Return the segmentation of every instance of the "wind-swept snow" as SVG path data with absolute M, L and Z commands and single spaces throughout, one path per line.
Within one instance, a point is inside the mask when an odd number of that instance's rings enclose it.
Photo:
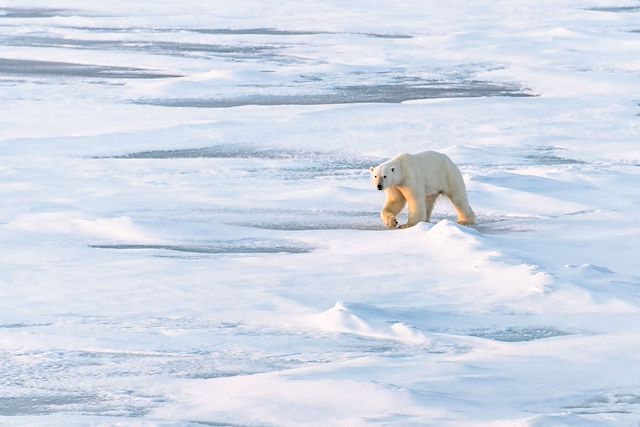
M 212 5 L 210 1 L 19 0 L 0 2 L 0 234 L 0 424 L 56 425 L 391 426 L 634 426 L 640 422 L 640 150 L 640 26 L 638 5 L 601 0 L 492 2 L 238 1 Z M 437 205 L 432 222 L 403 230 L 384 230 L 378 215 L 384 196 L 369 183 L 367 168 L 398 153 L 431 149 L 446 153 L 461 167 L 479 225 L 460 227 L 448 202 Z

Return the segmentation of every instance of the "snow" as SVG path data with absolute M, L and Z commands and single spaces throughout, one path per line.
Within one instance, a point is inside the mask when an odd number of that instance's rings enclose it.
M 265 2 L 241 0 L 213 6 L 210 1 L 0 0 L 0 238 L 0 425 L 421 426 L 631 426 L 640 423 L 640 199 L 639 8 L 631 3 L 568 0 L 469 2 L 295 1 Z M 461 167 L 479 223 L 475 228 L 458 225 L 450 203 L 438 204 L 432 222 L 401 230 L 385 230 L 378 215 L 384 196 L 369 184 L 368 168 L 401 152 L 444 151 Z

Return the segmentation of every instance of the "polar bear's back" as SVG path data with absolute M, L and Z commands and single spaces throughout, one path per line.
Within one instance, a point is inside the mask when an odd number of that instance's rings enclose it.
M 434 151 L 429 150 L 416 153 L 403 153 L 399 154 L 394 158 L 404 161 L 417 162 L 422 165 L 434 165 L 441 164 L 444 162 L 452 162 L 447 155 Z
M 434 151 L 424 151 L 416 153 L 402 153 L 395 156 L 393 160 L 397 160 L 403 163 L 410 163 L 414 165 L 421 165 L 422 167 L 429 166 L 434 166 L 441 165 L 445 163 L 452 163 L 448 156 L 444 154 Z
M 448 193 L 454 188 L 459 188 L 460 184 L 464 189 L 464 183 L 460 171 L 450 158 L 444 154 L 433 151 L 424 151 L 412 154 L 404 153 L 397 155 L 394 160 L 399 161 L 403 168 L 405 174 L 405 178 L 409 181 L 413 181 L 416 186 L 424 185 L 426 194 L 438 193 L 441 192 Z

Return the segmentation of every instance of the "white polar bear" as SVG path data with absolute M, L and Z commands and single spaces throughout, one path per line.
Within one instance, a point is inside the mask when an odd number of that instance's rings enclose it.
M 400 225 L 400 228 L 410 227 L 422 221 L 429 222 L 432 211 L 437 198 L 443 194 L 449 198 L 456 209 L 458 218 L 458 223 L 468 225 L 475 224 L 476 217 L 468 202 L 466 189 L 461 173 L 455 164 L 445 155 L 431 150 L 414 154 L 403 153 L 377 166 L 370 169 L 372 181 L 378 190 L 384 190 L 386 194 L 386 201 L 381 213 L 381 217 L 386 227 L 393 228 L 399 226 L 396 217 L 407 203 L 409 211 L 407 224 Z

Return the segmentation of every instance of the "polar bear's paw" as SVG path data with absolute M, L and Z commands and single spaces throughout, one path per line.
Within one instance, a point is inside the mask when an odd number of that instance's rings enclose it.
M 458 220 L 457 222 L 462 225 L 468 226 L 475 225 L 476 223 L 476 216 L 472 211 L 471 213 L 463 214 L 459 214 L 458 216 Z
M 398 227 L 398 222 L 396 218 L 392 213 L 388 212 L 385 212 L 381 214 L 384 225 L 388 228 L 394 228 Z

